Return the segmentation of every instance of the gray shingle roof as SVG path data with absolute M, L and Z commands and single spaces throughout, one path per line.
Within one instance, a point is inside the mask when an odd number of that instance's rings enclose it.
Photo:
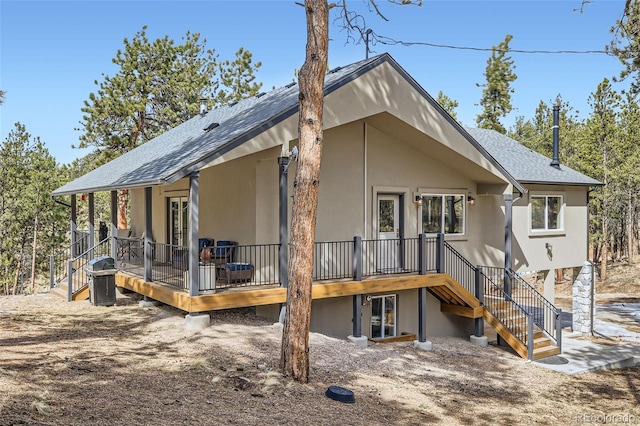
M 173 182 L 199 169 L 211 161 L 266 130 L 298 111 L 298 84 L 283 87 L 241 101 L 235 104 L 226 105 L 210 111 L 203 116 L 198 115 L 127 153 L 55 190 L 52 195 L 56 196 L 116 189 L 159 185 Z M 325 76 L 325 94 L 329 93 L 390 58 L 387 53 L 332 70 Z M 204 130 L 214 122 L 220 125 L 209 131 Z
M 532 150 L 522 145 L 517 141 L 493 130 L 473 128 L 464 128 L 492 156 L 517 180 L 522 183 L 562 184 L 596 186 L 602 183 L 564 165 L 560 165 L 560 169 L 550 166 L 551 159 Z
M 205 166 L 213 160 L 267 130 L 298 111 L 298 85 L 289 85 L 231 104 L 214 109 L 203 115 L 196 116 L 133 150 L 55 190 L 52 195 L 56 196 L 128 188 L 161 185 L 174 182 Z M 516 188 L 521 188 L 520 182 L 537 182 L 594 185 L 598 182 L 563 166 L 560 171 L 548 166 L 550 160 L 522 146 L 515 141 L 496 132 L 479 129 L 466 129 L 473 138 L 466 138 L 495 165 Z M 387 53 L 330 71 L 325 78 L 325 95 L 355 79 L 383 62 L 387 62 L 406 78 L 418 91 L 447 117 L 444 111 Z M 465 133 L 455 120 L 449 119 L 453 126 Z M 205 131 L 210 125 L 212 130 Z

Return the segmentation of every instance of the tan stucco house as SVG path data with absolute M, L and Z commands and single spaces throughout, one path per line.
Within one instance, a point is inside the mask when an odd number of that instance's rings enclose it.
M 579 266 L 587 259 L 588 190 L 600 183 L 527 148 L 494 131 L 461 127 L 388 53 L 330 71 L 325 78 L 324 140 L 316 236 L 312 330 L 340 337 L 391 339 L 417 333 L 417 341 L 426 342 L 426 336 L 451 335 L 481 337 L 485 320 L 512 346 L 523 346 L 520 355 L 532 357 L 533 340 L 546 338 L 559 347 L 558 312 L 553 306 L 553 270 Z M 117 190 L 131 190 L 131 238 L 112 238 L 104 242 L 119 265 L 116 284 L 192 313 L 238 306 L 254 306 L 257 314 L 277 320 L 285 297 L 289 211 L 296 166 L 298 87 L 293 84 L 200 114 L 151 141 L 54 191 L 54 196 L 71 196 L 71 206 L 77 205 L 76 195 L 107 191 L 112 193 L 112 235 L 116 235 L 115 205 Z M 517 273 L 544 270 L 549 278 L 543 295 L 525 286 Z M 200 258 L 204 238 L 212 240 L 211 255 L 219 261 Z M 503 316 L 505 300 L 520 316 Z M 70 285 L 69 295 L 81 289 Z

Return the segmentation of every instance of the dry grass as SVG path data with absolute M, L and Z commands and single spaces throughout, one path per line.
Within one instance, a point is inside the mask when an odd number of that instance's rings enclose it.
M 477 348 L 464 339 L 433 337 L 434 351 L 416 351 L 410 343 L 380 344 L 363 350 L 342 340 L 311 333 L 311 382 L 305 385 L 292 382 L 278 372 L 280 337 L 271 323 L 254 317 L 249 310 L 212 313 L 211 327 L 199 332 L 185 330 L 183 315 L 171 307 L 140 308 L 134 299 L 120 299 L 117 307 L 95 307 L 86 302 L 66 303 L 46 295 L 0 297 L 0 424 L 5 425 L 172 425 L 185 424 L 398 425 L 439 424 L 489 425 L 498 424 L 571 424 L 582 415 L 632 415 L 640 423 L 640 368 L 567 376 L 527 362 L 500 347 Z M 356 404 L 342 404 L 323 396 L 329 385 L 339 385 L 355 391 Z

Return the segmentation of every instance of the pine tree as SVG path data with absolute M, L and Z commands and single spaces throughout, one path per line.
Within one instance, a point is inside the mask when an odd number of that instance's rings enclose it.
M 457 101 L 449 97 L 442 92 L 444 91 L 439 91 L 438 96 L 437 94 L 436 100 L 449 115 L 453 118 L 457 120 L 457 116 L 456 109 L 459 105 Z
M 187 32 L 182 39 L 182 44 L 177 44 L 167 36 L 151 41 L 147 38 L 145 25 L 131 40 L 124 38 L 124 50 L 119 50 L 112 62 L 120 68 L 114 76 L 103 75 L 103 81 L 94 83 L 99 87 L 97 93 L 91 93 L 82 110 L 84 114 L 81 123 L 80 148 L 95 147 L 96 151 L 91 157 L 94 162 L 91 166 L 96 167 L 144 143 L 196 115 L 199 110 L 201 97 L 211 98 L 213 104 L 229 97 L 236 99 L 255 94 L 261 85 L 252 82 L 254 73 L 260 67 L 260 63 L 251 67 L 251 53 L 242 49 L 238 51 L 238 59 L 221 67 L 231 86 L 232 94 L 228 95 L 224 88 L 226 82 L 217 80 L 218 61 L 214 50 L 206 49 L 206 40 L 200 38 L 200 34 Z M 119 228 L 127 228 L 128 190 L 122 190 L 119 196 Z
M 509 43 L 513 37 L 512 35 L 507 35 L 504 41 L 493 47 L 491 56 L 487 61 L 487 66 L 484 75 L 486 79 L 486 84 L 477 84 L 477 86 L 483 88 L 480 106 L 484 109 L 476 118 L 476 122 L 480 128 L 492 129 L 504 134 L 506 130 L 499 120 L 512 111 L 511 97 L 512 89 L 510 84 L 518 78 L 514 72 L 515 66 L 513 60 L 507 54 L 509 50 Z

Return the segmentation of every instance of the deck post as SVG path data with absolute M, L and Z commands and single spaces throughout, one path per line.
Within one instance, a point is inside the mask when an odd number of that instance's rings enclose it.
M 427 291 L 426 287 L 418 288 L 418 341 L 422 343 L 427 341 L 426 335 L 427 319 Z
M 288 261 L 289 257 L 288 242 L 288 168 L 290 160 L 288 157 L 278 157 L 279 171 L 279 242 L 280 246 L 279 253 L 279 267 L 280 287 L 288 287 Z
M 427 271 L 427 261 L 426 256 L 427 252 L 426 241 L 426 233 L 419 233 L 418 250 L 418 267 L 419 275 L 426 275 Z
M 475 280 L 475 296 L 478 300 L 481 306 L 485 305 L 484 304 L 484 288 L 482 284 L 482 271 L 481 266 L 476 266 L 474 270 Z M 475 336 L 480 337 L 484 336 L 484 318 L 480 317 L 474 319 Z
M 199 177 L 200 171 L 191 172 L 190 178 L 189 201 L 190 208 L 189 223 L 190 226 L 188 244 L 189 243 L 188 254 L 189 284 L 189 295 L 193 297 L 199 295 L 199 254 L 198 250 L 199 244 L 198 237 L 199 239 Z
M 76 194 L 72 194 L 70 202 L 71 207 L 70 208 L 70 218 L 71 244 L 70 257 L 73 258 L 77 255 L 77 239 L 77 198 Z
M 534 337 L 533 339 L 534 333 L 534 321 L 533 314 L 527 314 L 527 341 L 528 359 L 533 362 L 534 356 Z
M 117 192 L 118 191 L 114 190 L 110 192 L 110 211 L 110 218 L 111 222 L 110 226 L 111 230 L 111 256 L 117 261 L 117 210 L 118 207 Z
M 94 257 L 93 248 L 95 245 L 95 200 L 94 193 L 88 193 L 88 222 L 89 230 L 88 241 L 90 252 L 88 257 L 90 259 Z
M 513 194 L 504 194 L 505 212 L 505 251 L 504 249 L 505 260 L 504 292 L 510 297 L 512 293 L 512 287 L 511 278 L 508 272 L 512 267 L 512 224 L 513 202 Z
M 55 286 L 55 256 L 51 255 L 50 258 L 49 272 L 50 274 L 50 288 L 54 288 Z
M 444 234 L 438 232 L 436 239 L 436 265 L 437 273 L 445 273 L 445 248 L 444 241 L 445 243 Z
M 74 272 L 73 265 L 74 261 L 70 259 L 67 263 L 67 273 L 68 295 L 67 293 L 68 299 L 66 301 L 71 302 L 73 298 L 73 278 Z
M 145 207 L 145 222 L 144 245 L 144 282 L 152 282 L 152 252 L 151 248 L 152 236 L 152 187 L 145 187 L 144 191 Z
M 361 281 L 362 279 L 362 237 L 358 236 L 354 236 L 353 267 L 353 281 Z
M 558 313 L 557 315 L 555 327 L 556 327 L 556 343 L 561 353 L 562 347 L 562 309 L 558 309 Z
M 353 337 L 358 338 L 362 337 L 362 294 L 357 294 L 353 296 Z

